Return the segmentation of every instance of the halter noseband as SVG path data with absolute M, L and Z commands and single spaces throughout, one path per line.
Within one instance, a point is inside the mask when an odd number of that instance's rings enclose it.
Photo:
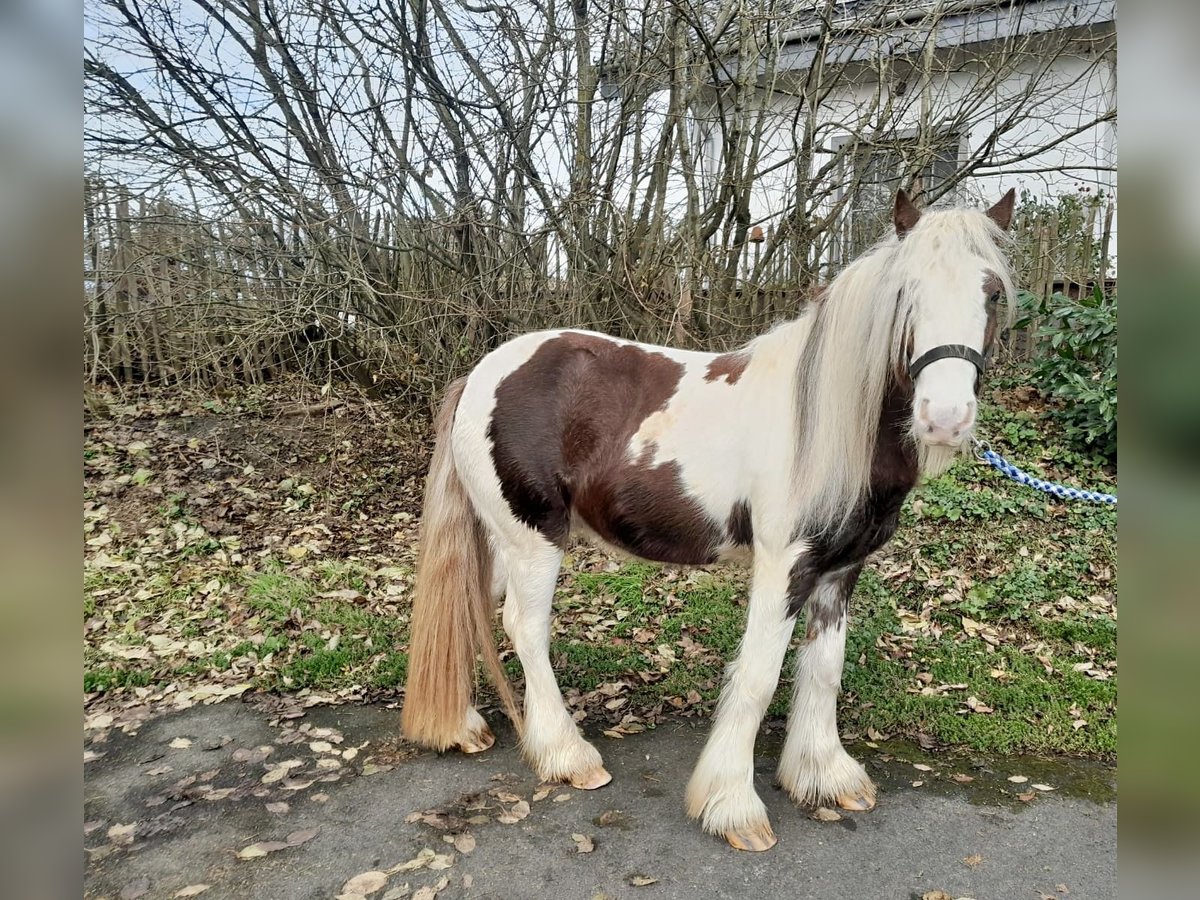
M 948 344 L 934 347 L 909 364 L 908 372 L 910 380 L 915 381 L 920 372 L 926 367 L 932 363 L 942 359 L 953 358 L 963 359 L 973 364 L 977 370 L 977 377 L 982 377 L 986 367 L 986 359 L 982 354 L 969 346 L 957 344 Z

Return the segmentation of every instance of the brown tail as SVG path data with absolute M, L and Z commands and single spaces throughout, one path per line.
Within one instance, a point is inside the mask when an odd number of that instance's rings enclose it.
M 457 472 L 451 446 L 451 430 L 466 378 L 451 383 L 435 422 L 436 444 L 426 485 L 418 565 L 410 634 L 408 671 L 401 729 L 409 740 L 443 751 L 464 740 L 464 727 L 472 698 L 476 652 L 480 653 L 507 713 L 521 733 L 523 725 L 508 680 L 500 664 L 493 629 L 495 607 L 491 592 L 492 552 L 481 524 Z

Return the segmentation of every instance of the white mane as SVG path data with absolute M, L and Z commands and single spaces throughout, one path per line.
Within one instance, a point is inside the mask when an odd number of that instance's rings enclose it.
M 794 486 L 801 523 L 809 534 L 841 528 L 867 494 L 883 396 L 893 372 L 906 366 L 911 323 L 923 314 L 918 285 L 960 266 L 985 267 L 997 273 L 1011 302 L 1015 297 L 1009 266 L 1002 249 L 1007 235 L 981 211 L 963 209 L 927 210 L 901 242 L 893 231 L 836 277 L 816 310 L 797 369 L 797 450 Z M 954 449 L 943 454 L 921 452 L 919 460 L 923 472 L 943 468 L 953 459 Z M 981 302 L 980 296 L 966 296 L 962 302 Z

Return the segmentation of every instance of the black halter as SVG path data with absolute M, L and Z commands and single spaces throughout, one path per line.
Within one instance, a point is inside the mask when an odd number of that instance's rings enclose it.
M 966 345 L 951 344 L 934 347 L 909 364 L 908 373 L 911 380 L 915 381 L 920 372 L 928 365 L 941 359 L 956 358 L 965 360 L 973 364 L 977 370 L 977 378 L 981 378 L 986 368 L 986 359 L 981 353 Z

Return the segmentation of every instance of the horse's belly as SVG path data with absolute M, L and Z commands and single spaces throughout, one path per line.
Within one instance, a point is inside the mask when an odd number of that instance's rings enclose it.
M 724 528 L 704 511 L 700 504 L 684 490 L 675 465 L 669 464 L 645 469 L 632 468 L 622 472 L 620 478 L 592 484 L 572 497 L 573 517 L 604 542 L 625 552 L 649 561 L 685 565 L 702 565 L 718 561 L 727 542 Z

